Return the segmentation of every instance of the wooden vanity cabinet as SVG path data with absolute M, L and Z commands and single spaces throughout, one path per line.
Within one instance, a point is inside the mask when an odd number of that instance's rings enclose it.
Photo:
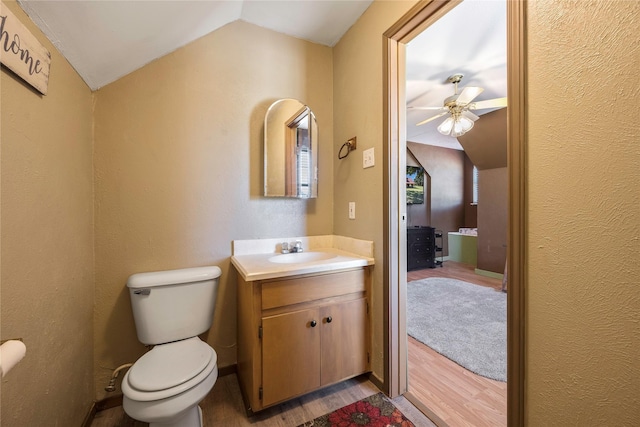
M 250 411 L 256 411 L 323 387 L 370 371 L 369 354 L 370 350 L 369 315 L 370 276 L 369 267 L 338 272 L 250 282 L 240 279 L 238 291 L 238 376 L 242 392 Z

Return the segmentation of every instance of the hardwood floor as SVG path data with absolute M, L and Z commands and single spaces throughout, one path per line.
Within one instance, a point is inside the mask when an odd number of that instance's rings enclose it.
M 412 338 L 408 336 L 408 362 L 410 399 L 416 399 L 450 427 L 466 426 L 487 427 L 506 426 L 506 383 L 488 379 L 468 371 L 459 365 Z M 445 261 L 443 267 L 407 272 L 407 280 L 412 281 L 430 277 L 446 277 L 493 288 L 497 291 L 501 290 L 501 280 L 477 275 L 472 266 L 451 261 Z
M 243 427 L 247 426 L 266 427 L 294 427 L 349 404 L 379 392 L 380 390 L 363 376 L 349 380 L 273 407 L 269 408 L 250 417 L 246 415 L 236 375 L 232 374 L 220 377 L 209 394 L 200 405 L 203 411 L 204 427 Z M 94 418 L 91 427 L 145 427 L 149 424 L 133 420 L 124 413 L 121 405 L 113 408 L 98 412 Z M 433 423 L 404 397 L 393 399 L 394 404 L 402 411 L 404 415 L 414 423 L 416 427 L 436 427 Z

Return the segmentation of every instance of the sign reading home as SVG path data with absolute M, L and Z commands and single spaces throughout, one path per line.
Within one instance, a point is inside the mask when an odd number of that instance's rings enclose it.
M 40 92 L 46 96 L 47 91 L 51 58 L 49 51 L 43 46 L 39 42 L 6 6 L 0 2 L 0 62 Z

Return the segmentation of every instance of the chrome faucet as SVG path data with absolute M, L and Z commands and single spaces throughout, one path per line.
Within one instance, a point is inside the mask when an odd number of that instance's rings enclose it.
M 281 253 L 283 254 L 292 253 L 303 252 L 302 241 L 298 240 L 290 243 L 286 242 L 282 242 L 281 245 Z

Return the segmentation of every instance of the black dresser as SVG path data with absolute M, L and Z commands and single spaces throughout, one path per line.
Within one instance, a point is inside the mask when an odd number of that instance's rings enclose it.
M 428 268 L 436 268 L 436 263 L 435 255 L 436 248 L 435 233 L 435 228 L 427 226 L 413 226 L 407 228 L 407 271 Z

